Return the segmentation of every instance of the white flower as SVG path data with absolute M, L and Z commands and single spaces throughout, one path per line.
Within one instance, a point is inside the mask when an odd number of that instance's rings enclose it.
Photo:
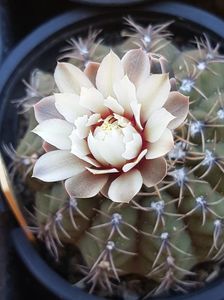
M 179 126 L 184 120 L 188 112 L 188 98 L 177 92 L 170 92 L 170 84 L 168 74 L 162 74 L 150 75 L 150 58 L 142 49 L 128 51 L 121 60 L 112 50 L 99 64 L 91 61 L 83 72 L 73 65 L 68 63 L 58 63 L 54 75 L 56 83 L 60 92 L 44 99 L 35 105 L 35 115 L 39 124 L 33 131 L 45 140 L 44 147 L 47 153 L 40 157 L 34 168 L 33 176 L 48 182 L 64 180 L 66 189 L 70 196 L 81 198 L 93 197 L 100 192 L 107 197 L 116 202 L 129 202 L 139 191 L 144 183 L 148 188 L 157 184 L 165 177 L 167 171 L 166 162 L 163 156 L 171 150 L 174 144 L 171 130 Z

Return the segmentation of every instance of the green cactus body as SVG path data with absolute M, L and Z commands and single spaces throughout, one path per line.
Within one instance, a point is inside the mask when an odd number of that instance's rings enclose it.
M 152 37 L 153 43 L 143 39 L 144 28 L 135 26 L 131 20 L 127 21 L 134 31 L 125 35 L 129 37 L 113 49 L 122 57 L 123 52 L 140 46 L 149 53 L 150 60 L 155 54 L 159 56 L 151 63 L 158 72 L 166 71 L 158 57 L 164 56 L 167 61 L 168 67 L 176 77 L 178 89 L 190 97 L 190 113 L 183 125 L 175 131 L 175 147 L 167 156 L 168 174 L 159 185 L 150 189 L 143 187 L 139 194 L 128 204 L 115 203 L 101 195 L 88 199 L 75 199 L 68 196 L 63 183 L 46 184 L 26 179 L 26 183 L 35 194 L 35 223 L 38 237 L 45 241 L 51 253 L 61 259 L 57 249 L 65 244 L 75 247 L 81 252 L 84 264 L 81 268 L 85 275 L 82 281 L 82 287 L 90 287 L 91 293 L 98 285 L 112 295 L 115 281 L 117 283 L 126 276 L 133 275 L 137 278 L 144 278 L 148 282 L 153 281 L 154 295 L 166 292 L 170 289 L 181 291 L 198 286 L 191 270 L 201 262 L 210 261 L 218 263 L 223 256 L 224 230 L 223 220 L 224 216 L 224 143 L 224 95 L 222 91 L 224 87 L 224 59 L 215 49 L 211 48 L 207 38 L 197 41 L 197 48 L 182 50 L 175 46 L 166 30 L 167 25 L 153 31 Z M 36 122 L 32 112 L 28 112 L 28 131 L 19 142 L 16 154 L 30 156 L 42 152 L 42 140 L 31 132 Z M 86 45 L 92 50 L 88 54 L 92 60 L 99 61 L 101 57 L 108 53 L 109 47 L 100 44 L 89 37 Z M 66 56 L 74 64 L 81 66 L 86 64 L 86 56 L 79 52 L 73 41 L 73 45 Z M 52 88 L 52 76 L 42 73 L 43 79 L 38 81 L 44 95 L 49 95 Z M 48 80 L 43 80 L 47 75 Z M 77 272 L 76 266 L 73 272 Z

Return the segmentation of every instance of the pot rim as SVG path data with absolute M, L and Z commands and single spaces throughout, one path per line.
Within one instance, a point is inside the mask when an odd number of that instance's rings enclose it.
M 0 100 L 4 93 L 4 87 L 22 60 L 40 44 L 47 39 L 53 34 L 77 22 L 81 21 L 90 17 L 97 16 L 99 11 L 95 10 L 91 10 L 85 9 L 79 9 L 65 13 L 56 17 L 45 23 L 28 35 L 9 55 L 0 68 Z M 55 295 L 65 300 L 79 299 L 80 300 L 86 299 L 91 300 L 102 299 L 102 298 L 88 294 L 77 287 L 73 287 L 64 279 L 54 271 L 47 264 L 39 255 L 35 250 L 33 246 L 26 238 L 19 228 L 12 231 L 12 238 L 14 245 L 20 256 L 30 272 Z M 187 5 L 174 2 L 163 2 L 144 6 L 144 11 L 166 14 L 184 19 L 211 31 L 224 40 L 224 22 L 217 17 L 203 10 Z M 224 288 L 224 282 L 221 280 L 216 280 L 215 282 L 206 286 L 198 291 L 183 295 L 172 297 L 172 299 L 181 300 L 187 299 L 194 300 L 204 300 L 212 298 L 218 300 L 223 300 L 222 296 Z M 6 104 L 6 100 L 1 102 L 0 121 L 4 116 L 4 107 Z M 163 298 L 160 297 L 156 299 L 162 300 L 169 299 L 169 297 Z M 138 12 L 138 7 L 135 11 Z

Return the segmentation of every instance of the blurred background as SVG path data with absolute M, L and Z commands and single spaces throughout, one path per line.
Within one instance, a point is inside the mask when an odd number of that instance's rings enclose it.
M 40 24 L 56 15 L 75 8 L 81 8 L 81 4 L 77 2 L 71 2 L 67 0 L 0 0 L 0 65 L 10 50 L 16 44 L 25 36 Z M 30 299 L 35 300 L 39 299 L 56 300 L 56 298 L 52 296 L 41 286 L 36 282 L 24 267 L 22 263 L 17 256 L 10 242 L 9 229 L 9 225 L 14 224 L 14 220 L 7 208 L 1 200 L 3 198 L 0 194 L 0 300 L 26 300 Z M 224 0 L 183 0 L 176 2 L 189 3 L 207 10 L 224 19 Z

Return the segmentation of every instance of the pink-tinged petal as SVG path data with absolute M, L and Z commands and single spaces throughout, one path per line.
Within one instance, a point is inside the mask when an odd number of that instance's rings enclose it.
M 143 178 L 143 182 L 147 187 L 151 187 L 156 185 L 163 180 L 167 173 L 167 166 L 166 162 L 164 158 L 156 158 L 158 159 L 146 160 L 142 161 L 140 171 Z
M 85 139 L 80 138 L 77 134 L 76 130 L 74 129 L 69 137 L 71 141 L 71 153 L 72 153 L 77 156 L 81 158 L 82 157 L 87 155 L 91 153 L 90 152 L 88 146 L 88 145 Z
M 113 180 L 110 175 L 107 182 L 101 190 L 100 192 L 104 197 L 109 199 L 108 192 L 111 184 Z
M 87 139 L 88 143 L 88 146 L 91 152 L 91 154 L 95 157 L 98 162 L 105 166 L 108 166 L 109 164 L 103 157 L 100 152 L 100 146 L 101 148 L 100 141 L 99 141 L 93 136 L 91 130 L 90 132 Z
M 124 55 L 122 59 L 122 63 L 124 68 L 125 74 L 127 74 L 129 79 L 137 86 L 150 75 L 150 64 L 149 59 L 147 55 L 143 50 L 139 49 L 134 49 L 129 51 Z
M 146 159 L 153 159 L 166 155 L 169 151 L 173 149 L 174 145 L 173 136 L 171 131 L 167 128 L 166 128 L 160 139 L 155 142 L 148 145 L 148 151 L 146 155 Z
M 97 124 L 101 119 L 101 115 L 97 113 L 95 114 L 91 114 L 93 115 L 89 116 L 86 126 L 92 126 Z
M 134 168 L 142 159 L 146 154 L 147 153 L 147 149 L 146 149 L 142 151 L 135 160 L 130 163 L 125 164 L 122 169 L 124 171 L 122 172 L 127 172 Z
M 131 108 L 130 103 L 134 101 L 137 102 L 136 93 L 136 89 L 134 85 L 129 79 L 127 76 L 125 76 L 121 79 L 123 80 L 117 81 L 114 85 L 114 92 L 116 96 L 116 98 L 119 104 L 123 107 L 125 115 L 128 117 L 132 117 L 133 116 L 133 112 Z
M 54 146 L 46 142 L 43 142 L 42 148 L 43 148 L 45 152 L 48 152 L 53 151 L 58 149 Z
M 122 64 L 118 56 L 111 50 L 109 54 L 104 57 L 97 72 L 96 79 L 96 85 L 98 90 L 102 93 L 105 98 L 109 96 L 114 96 L 113 87 L 115 82 L 122 79 L 124 75 L 124 72 Z
M 170 68 L 169 64 L 167 60 L 164 56 L 160 55 L 161 54 L 148 53 L 148 55 L 150 62 L 151 70 L 150 70 L 152 74 L 157 74 L 166 73 L 170 72 Z
M 67 150 L 71 148 L 71 141 L 69 137 L 73 129 L 73 127 L 71 124 L 64 120 L 56 119 L 51 119 L 42 122 L 33 129 L 32 132 L 38 135 L 47 142 L 59 149 L 63 150 Z
M 78 136 L 82 139 L 86 138 L 88 136 L 90 129 L 91 128 L 87 126 L 88 120 L 88 116 L 86 115 L 79 117 L 75 120 L 74 124 L 75 123 L 76 128 L 75 130 Z
M 124 113 L 124 109 L 118 102 L 118 101 L 110 96 L 108 98 L 104 100 L 104 105 L 108 108 L 113 112 L 119 115 L 123 115 Z
M 126 173 L 124 173 L 115 179 L 111 184 L 109 188 L 108 195 L 111 200 L 115 202 L 123 203 L 127 203 L 131 201 L 136 194 L 138 193 L 142 186 L 143 180 L 140 172 L 136 169 L 132 169 L 132 170 Z
M 85 114 L 90 114 L 90 111 L 79 104 L 79 96 L 73 93 L 56 93 L 55 96 L 55 106 L 59 113 L 64 116 L 65 119 L 69 122 L 74 123 L 75 119 L 80 116 L 87 115 Z
M 88 167 L 85 168 L 90 172 L 95 175 L 108 174 L 116 173 L 120 172 L 115 168 L 107 169 L 95 169 Z
M 141 111 L 142 105 L 134 101 L 130 103 L 131 107 L 131 108 L 133 112 L 135 121 L 138 128 L 138 129 L 142 130 L 143 128 L 141 122 Z
M 170 78 L 171 92 L 173 91 L 177 91 L 177 83 L 176 78 L 172 77 L 173 78 Z
M 39 101 L 38 103 L 34 105 L 34 109 L 35 117 L 38 123 L 51 119 L 63 119 L 63 117 L 57 110 L 55 106 L 55 97 L 53 96 L 48 96 Z
M 37 178 L 46 182 L 53 182 L 63 180 L 71 177 L 75 175 L 79 174 L 84 171 L 87 164 L 82 161 L 68 151 L 60 150 L 54 150 L 56 151 L 51 151 L 41 156 L 37 161 L 34 167 L 33 172 L 33 177 Z
M 155 74 L 153 75 L 152 75 L 141 84 L 139 86 L 137 90 L 137 97 L 139 101 L 142 105 L 142 111 L 141 115 L 142 119 L 143 122 L 147 121 L 150 115 L 155 111 L 161 108 L 165 103 L 169 95 L 170 89 L 170 83 L 168 74 Z
M 81 89 L 80 100 L 80 105 L 81 105 L 86 108 L 93 112 L 99 113 L 101 114 L 105 114 L 109 113 L 109 111 L 104 105 L 104 99 L 103 95 L 95 88 L 94 87 L 87 89 L 88 88 L 83 88 Z
M 98 71 L 100 64 L 96 62 L 88 62 L 84 71 L 85 75 L 89 78 L 91 82 L 95 85 L 97 71 Z
M 79 95 L 81 90 L 81 87 L 85 87 L 89 88 L 93 86 L 90 80 L 89 79 L 80 69 L 73 65 L 69 63 L 67 63 L 61 62 L 57 64 L 54 75 L 55 81 L 60 92 L 65 93 L 75 93 Z
M 103 187 L 106 183 L 108 179 L 108 175 L 107 174 L 99 175 L 94 175 L 88 171 L 84 171 L 83 173 L 79 174 L 78 175 L 66 180 L 65 183 L 65 187 L 68 193 L 71 197 L 84 198 L 88 198 L 93 197 L 98 194 Z
M 174 91 L 170 93 L 168 98 L 164 106 L 164 108 L 176 117 L 176 118 L 169 123 L 168 128 L 173 129 L 174 129 L 181 125 L 186 118 L 188 114 L 189 110 L 189 98 L 185 96 L 178 92 Z
M 153 143 L 159 140 L 162 135 L 164 131 L 168 125 L 175 117 L 171 114 L 164 108 L 162 108 L 152 113 L 152 114 L 149 118 L 145 126 L 144 133 L 144 135 L 145 139 L 151 143 Z

